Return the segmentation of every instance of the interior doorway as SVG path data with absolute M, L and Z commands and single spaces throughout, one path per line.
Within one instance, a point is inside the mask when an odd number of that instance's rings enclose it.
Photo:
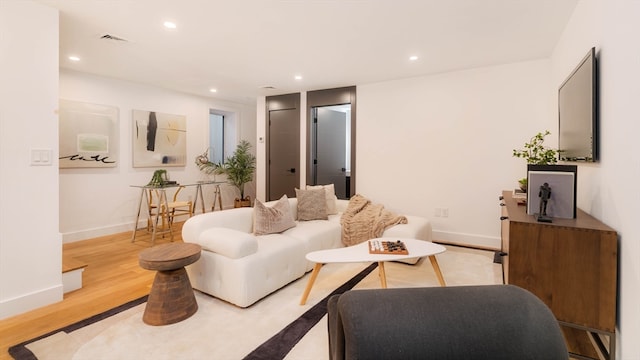
M 356 160 L 355 148 L 356 128 L 356 87 L 351 87 L 313 91 L 307 92 L 307 113 L 309 117 L 307 129 L 307 184 L 316 185 L 324 185 L 333 183 L 336 190 L 336 196 L 341 199 L 348 199 L 356 193 Z
M 274 96 L 267 97 L 267 142 L 266 146 L 267 152 L 266 201 L 277 200 L 285 194 L 289 197 L 295 197 L 295 189 L 300 187 L 299 183 L 300 177 L 299 171 L 300 157 L 300 111 L 299 107 L 300 93 Z
M 351 104 L 316 107 L 311 108 L 311 172 L 312 184 L 334 184 L 336 196 L 340 199 L 348 199 L 350 195 L 349 183 L 350 177 L 350 122 Z

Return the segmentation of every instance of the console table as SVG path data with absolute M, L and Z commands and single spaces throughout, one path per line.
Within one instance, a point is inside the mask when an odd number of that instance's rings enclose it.
M 516 285 L 530 291 L 541 299 L 552 311 L 562 327 L 571 356 L 582 358 L 599 358 L 615 359 L 616 292 L 617 288 L 617 254 L 618 240 L 616 231 L 579 209 L 575 219 L 554 218 L 552 223 L 542 223 L 526 213 L 526 206 L 518 205 L 511 191 L 503 191 L 500 201 L 501 209 L 501 249 L 504 283 Z
M 195 186 L 196 190 L 195 198 L 193 204 L 193 212 L 194 214 L 199 200 L 200 201 L 202 213 L 204 213 L 205 209 L 202 186 L 205 185 L 215 185 L 214 194 L 214 199 L 212 207 L 212 211 L 214 211 L 216 203 L 219 203 L 220 210 L 222 210 L 222 203 L 220 185 L 227 182 L 221 181 L 198 181 L 200 182 L 185 184 L 171 184 L 162 186 L 142 185 L 131 185 L 129 186 L 141 189 L 136 218 L 134 224 L 134 228 L 131 242 L 135 242 L 136 235 L 138 230 L 138 224 L 143 206 L 143 202 L 147 204 L 147 215 L 152 223 L 152 231 L 151 238 L 152 244 L 155 244 L 155 238 L 158 231 L 159 211 L 153 216 L 148 208 L 149 198 L 148 200 L 147 190 L 158 190 L 160 193 L 156 200 L 156 208 L 161 209 L 163 205 L 168 209 L 168 202 L 166 192 L 167 189 L 176 188 L 182 186 L 188 187 Z M 171 241 L 173 241 L 173 235 L 171 231 L 171 224 L 169 224 L 167 232 L 169 232 Z

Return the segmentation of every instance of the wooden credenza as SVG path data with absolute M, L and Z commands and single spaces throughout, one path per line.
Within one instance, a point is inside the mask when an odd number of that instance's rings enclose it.
M 575 219 L 564 219 L 554 218 L 552 223 L 537 222 L 533 216 L 526 213 L 526 206 L 518 205 L 512 197 L 512 191 L 504 191 L 500 197 L 501 219 L 502 262 L 505 283 L 519 286 L 530 291 L 541 299 L 552 311 L 562 326 L 570 353 L 583 358 L 615 358 L 616 295 L 617 291 L 617 258 L 618 240 L 616 231 L 579 209 Z

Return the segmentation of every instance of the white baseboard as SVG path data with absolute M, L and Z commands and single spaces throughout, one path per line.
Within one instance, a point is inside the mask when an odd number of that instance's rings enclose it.
M 49 288 L 26 294 L 13 298 L 0 301 L 0 320 L 16 315 L 63 300 L 63 286 L 61 282 L 60 284 Z
M 452 244 L 482 248 L 499 250 L 501 247 L 501 241 L 499 237 L 494 237 L 460 233 L 433 230 L 433 237 L 434 241 L 440 241 Z
M 129 223 L 119 224 L 102 227 L 63 233 L 62 238 L 62 243 L 70 243 L 94 238 L 104 236 L 125 232 L 132 232 L 134 228 L 133 221 Z M 137 229 L 147 228 L 147 219 L 146 218 L 139 220 Z M 185 216 L 176 219 L 176 221 L 183 221 L 182 219 L 186 220 Z M 234 207 L 232 206 L 223 207 L 224 210 L 231 209 Z M 195 216 L 202 213 L 198 209 L 194 215 Z M 216 211 L 220 211 L 216 206 Z
M 68 243 L 75 242 L 113 234 L 125 232 L 129 231 L 129 232 L 133 231 L 133 222 L 130 223 L 108 226 L 83 230 L 72 232 L 62 233 L 62 243 Z M 146 226 L 146 219 L 142 220 L 144 221 L 139 221 L 139 227 Z

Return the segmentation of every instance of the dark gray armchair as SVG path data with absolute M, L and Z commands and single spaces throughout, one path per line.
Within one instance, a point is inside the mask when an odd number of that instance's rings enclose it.
M 533 294 L 519 287 L 508 285 L 354 290 L 330 298 L 328 305 L 328 323 L 330 359 L 403 359 L 492 359 L 542 359 L 546 360 L 568 359 L 568 352 L 559 325 L 548 307 Z

